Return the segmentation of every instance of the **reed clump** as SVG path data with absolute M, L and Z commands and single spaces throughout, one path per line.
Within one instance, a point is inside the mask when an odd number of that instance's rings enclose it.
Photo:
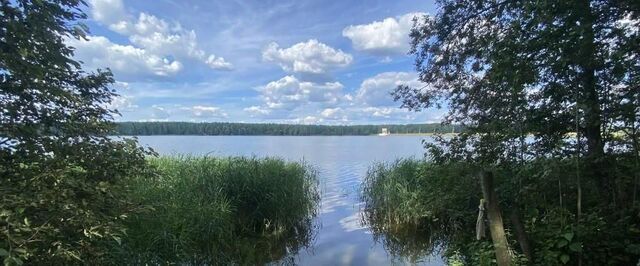
M 445 170 L 425 161 L 409 158 L 400 159 L 390 163 L 376 163 L 369 168 L 362 185 L 363 192 L 361 197 L 364 203 L 363 223 L 370 226 L 376 241 L 381 241 L 391 255 L 404 258 L 414 262 L 420 261 L 430 254 L 436 253 L 450 241 L 451 232 L 460 229 L 461 223 L 459 217 L 467 215 L 474 215 L 472 211 L 468 211 L 464 208 L 469 204 L 469 194 L 450 190 L 457 188 L 449 184 L 456 183 L 467 183 L 471 180 L 460 179 L 466 167 L 456 167 Z
M 258 264 L 289 259 L 302 248 L 309 246 L 314 237 L 315 227 L 314 220 L 319 200 L 317 173 L 307 164 L 290 162 L 275 158 L 257 158 L 235 157 L 222 158 L 208 157 L 163 157 L 150 159 L 150 164 L 156 167 L 157 173 L 154 177 L 134 179 L 130 185 L 135 199 L 146 209 L 142 214 L 129 218 L 127 235 L 120 251 L 120 259 L 129 263 L 162 264 Z

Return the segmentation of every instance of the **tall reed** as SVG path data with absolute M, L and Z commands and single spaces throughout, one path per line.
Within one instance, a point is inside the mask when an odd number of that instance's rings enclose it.
M 466 207 L 477 203 L 473 189 L 476 183 L 473 179 L 468 178 L 470 168 L 463 164 L 459 164 L 446 167 L 440 167 L 426 161 L 413 159 L 400 159 L 391 163 L 378 163 L 371 166 L 365 177 L 362 187 L 362 199 L 364 203 L 363 222 L 370 226 L 375 240 L 382 242 L 389 253 L 395 256 L 406 258 L 414 262 L 423 259 L 429 255 L 440 253 L 452 241 L 451 237 L 455 231 L 464 230 L 470 230 L 474 225 L 465 223 L 465 217 L 475 217 L 476 213 Z M 453 257 L 454 255 L 445 252 L 444 257 Z
M 145 213 L 129 219 L 127 237 L 120 252 L 127 263 L 173 264 L 258 264 L 290 258 L 301 249 L 308 246 L 314 238 L 315 226 L 313 219 L 316 215 L 319 197 L 316 172 L 305 163 L 293 163 L 274 158 L 257 158 L 235 157 L 224 158 L 206 157 L 162 157 L 149 160 L 158 169 L 155 178 L 136 178 L 131 184 L 134 197 L 144 206 L 149 206 Z

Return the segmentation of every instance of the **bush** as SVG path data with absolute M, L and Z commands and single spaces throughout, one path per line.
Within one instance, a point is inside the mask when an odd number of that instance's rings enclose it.
M 136 146 L 134 141 L 129 140 L 121 142 L 106 142 L 102 146 L 77 144 L 76 146 L 90 151 L 95 157 L 85 157 L 84 161 L 53 157 L 36 163 L 25 163 L 18 167 L 8 167 L 0 166 L 0 171 L 3 175 L 0 179 L 0 256 L 6 265 L 19 265 L 25 262 L 35 265 L 60 265 L 102 263 L 111 246 L 116 245 L 124 235 L 124 219 L 138 211 L 129 197 L 126 185 L 127 179 L 133 176 L 145 177 L 148 170 L 144 156 L 146 152 Z M 92 160 L 101 161 L 96 164 Z
M 140 178 L 133 181 L 134 196 L 142 205 L 152 207 L 143 214 L 132 217 L 129 223 L 128 234 L 121 249 L 114 253 L 127 263 L 144 264 L 186 263 L 197 264 L 259 264 L 291 257 L 300 249 L 309 245 L 314 236 L 314 219 L 319 198 L 316 174 L 309 166 L 271 158 L 260 159 L 239 157 L 223 158 L 201 157 L 183 157 L 175 158 L 165 157 L 151 160 L 151 164 L 157 167 L 158 175 L 151 179 Z
M 640 219 L 638 206 L 633 201 L 615 206 L 603 205 L 599 200 L 597 183 L 588 179 L 582 180 L 582 214 L 579 222 L 576 215 L 576 201 L 575 160 L 541 159 L 510 169 L 494 168 L 496 189 L 502 210 L 507 236 L 514 253 L 514 264 L 526 264 L 526 260 L 520 252 L 510 214 L 517 209 L 533 250 L 533 265 L 577 265 L 581 259 L 583 265 L 633 265 L 640 257 Z M 492 265 L 495 257 L 490 238 L 479 241 L 475 240 L 475 226 L 481 192 L 476 174 L 477 168 L 460 162 L 440 165 L 411 159 L 403 159 L 390 164 L 384 163 L 373 165 L 368 172 L 363 185 L 363 199 L 365 203 L 364 221 L 370 225 L 376 239 L 381 240 L 390 254 L 408 257 L 414 260 L 439 251 L 448 261 L 470 265 Z M 633 168 L 629 167 L 629 157 L 610 158 L 607 165 L 615 170 L 615 179 L 623 188 L 631 186 L 629 176 L 633 176 Z

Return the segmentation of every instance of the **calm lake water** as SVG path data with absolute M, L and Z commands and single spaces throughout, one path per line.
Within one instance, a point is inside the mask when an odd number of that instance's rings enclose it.
M 314 166 L 319 171 L 321 191 L 321 204 L 318 218 L 320 226 L 315 241 L 310 249 L 300 251 L 296 258 L 296 263 L 303 265 L 398 265 L 409 264 L 405 259 L 391 257 L 381 244 L 374 241 L 371 232 L 361 224 L 360 184 L 369 166 L 375 162 L 392 161 L 401 157 L 422 157 L 424 152 L 420 141 L 426 137 L 414 136 L 388 136 L 384 137 L 372 136 L 140 136 L 139 141 L 142 145 L 151 147 L 161 155 L 263 156 L 279 157 L 291 161 L 305 161 Z M 442 260 L 438 256 L 426 258 L 420 265 L 443 265 Z

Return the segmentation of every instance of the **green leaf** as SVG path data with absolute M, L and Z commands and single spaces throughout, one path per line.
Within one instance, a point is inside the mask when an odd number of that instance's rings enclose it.
M 559 248 L 561 248 L 567 245 L 568 243 L 569 242 L 564 239 L 561 239 L 561 240 L 557 242 L 556 246 Z
M 573 239 L 574 235 L 574 233 L 573 232 L 569 232 L 564 234 L 563 235 L 563 236 L 566 240 L 571 241 Z
M 582 248 L 581 243 L 577 242 L 576 242 L 569 244 L 569 249 L 572 251 L 577 252 L 581 252 L 582 250 Z
M 19 265 L 17 266 L 23 265 L 23 261 L 18 258 L 9 256 L 10 257 L 6 257 L 3 261 L 4 265 L 6 266 Z
M 567 264 L 567 263 L 570 259 L 570 257 L 568 255 L 564 254 L 562 256 L 561 254 L 560 260 L 563 264 Z
M 4 257 L 9 256 L 9 252 L 7 250 L 0 248 L 0 257 Z

